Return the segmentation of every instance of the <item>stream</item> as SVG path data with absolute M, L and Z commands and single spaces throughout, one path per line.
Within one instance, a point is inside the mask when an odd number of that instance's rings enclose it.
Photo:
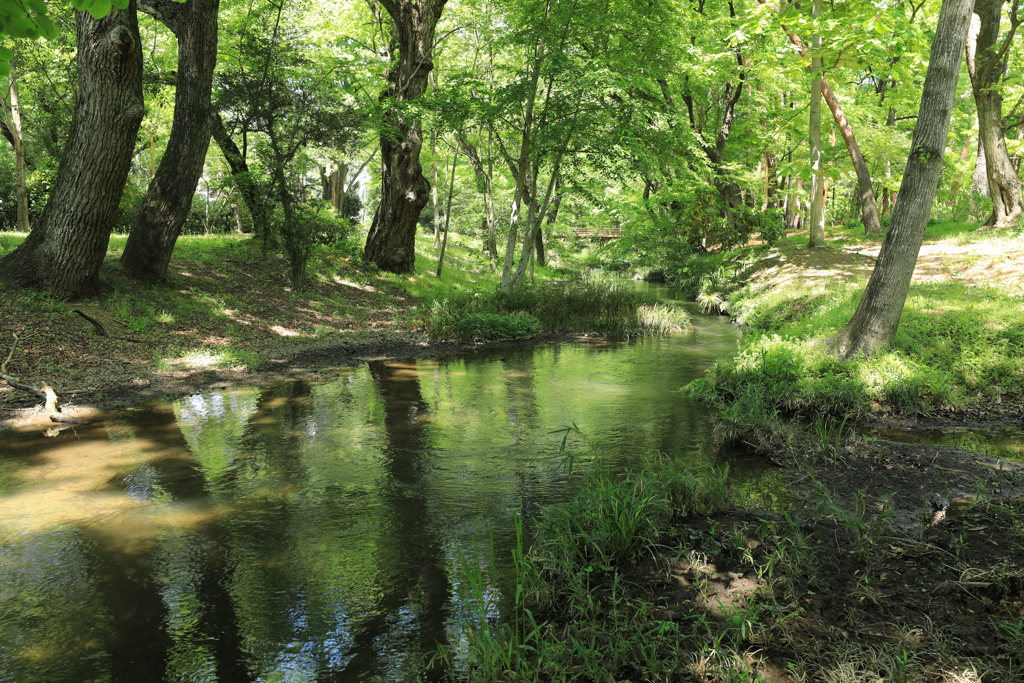
M 0 683 L 408 681 L 437 678 L 443 671 L 425 666 L 440 642 L 457 654 L 464 645 L 459 617 L 467 612 L 463 562 L 480 563 L 496 578 L 487 588 L 496 617 L 504 604 L 517 514 L 530 526 L 540 508 L 569 497 L 589 469 L 598 466 L 619 470 L 653 464 L 658 457 L 680 458 L 695 469 L 728 464 L 736 496 L 746 504 L 777 508 L 787 497 L 781 472 L 738 450 L 719 450 L 711 443 L 708 416 L 679 389 L 734 349 L 739 332 L 725 317 L 699 315 L 695 308 L 692 330 L 636 342 L 525 346 L 436 359 L 370 362 L 337 371 L 329 381 L 288 383 L 198 394 L 170 403 L 141 406 L 48 438 L 37 431 L 0 433 Z M 570 424 L 571 469 L 557 446 Z

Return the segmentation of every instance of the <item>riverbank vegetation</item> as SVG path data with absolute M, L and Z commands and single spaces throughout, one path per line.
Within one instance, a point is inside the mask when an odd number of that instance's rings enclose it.
M 745 283 L 724 283 L 713 295 L 721 300 L 720 307 L 746 330 L 736 357 L 717 362 L 706 377 L 691 384 L 687 391 L 713 405 L 723 435 L 755 443 L 767 449 L 784 448 L 793 431 L 786 428 L 795 415 L 820 423 L 854 422 L 871 414 L 928 415 L 967 413 L 980 407 L 1020 405 L 1024 400 L 1024 319 L 1021 315 L 1021 265 L 1024 260 L 1024 240 L 1018 234 L 976 233 L 976 225 L 938 222 L 929 228 L 923 261 L 908 296 L 898 331 L 892 343 L 879 354 L 838 361 L 830 349 L 830 339 L 846 324 L 859 303 L 868 271 L 846 271 L 836 278 L 827 273 L 813 281 L 793 277 L 769 255 L 764 264 L 774 271 Z M 870 248 L 848 235 L 835 246 L 853 253 Z M 750 254 L 734 253 L 732 259 L 742 262 Z
M 900 519 L 892 498 L 878 498 L 863 488 L 844 501 L 821 482 L 812 487 L 803 507 L 775 512 L 731 507 L 727 478 L 714 471 L 695 475 L 668 462 L 644 472 L 617 477 L 595 470 L 574 501 L 545 510 L 528 552 L 521 541 L 515 552 L 514 590 L 507 590 L 509 621 L 494 623 L 487 586 L 499 583 L 499 575 L 466 564 L 468 600 L 476 609 L 463 620 L 468 649 L 461 661 L 441 651 L 470 681 L 637 680 L 727 682 L 755 681 L 828 682 L 879 681 L 969 683 L 1024 680 L 1024 616 L 1019 609 L 1024 570 L 1024 500 L 995 499 L 983 486 L 972 499 L 949 511 L 936 509 L 910 526 Z M 1006 475 L 1020 486 L 1022 473 Z
M 162 284 L 139 288 L 119 269 L 117 258 L 126 243 L 126 236 L 114 235 L 103 272 L 107 287 L 90 298 L 70 303 L 48 294 L 0 282 L 0 316 L 11 322 L 2 352 L 7 360 L 5 374 L 52 386 L 67 400 L 90 403 L 144 388 L 146 395 L 186 391 L 200 383 L 235 382 L 250 374 L 250 381 L 299 355 L 341 359 L 388 350 L 419 354 L 440 342 L 456 344 L 553 338 L 560 335 L 596 335 L 625 339 L 685 329 L 688 314 L 635 291 L 616 278 L 593 276 L 577 269 L 535 268 L 535 284 L 506 295 L 498 290 L 500 279 L 485 257 L 453 235 L 441 278 L 436 276 L 437 260 L 422 258 L 415 276 L 385 273 L 362 261 L 357 241 L 340 239 L 311 251 L 302 290 L 287 285 L 290 265 L 286 257 L 269 258 L 260 242 L 236 235 L 182 237 L 169 266 L 169 278 Z M 9 409 L 36 401 L 34 395 L 13 391 L 5 384 L 0 400 Z M 12 251 L 25 236 L 7 233 L 0 244 L 0 255 Z M 423 236 L 420 247 L 430 254 L 429 237 Z

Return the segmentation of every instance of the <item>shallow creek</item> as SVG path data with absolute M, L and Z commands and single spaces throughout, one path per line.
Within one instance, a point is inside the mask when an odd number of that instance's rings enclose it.
M 739 332 L 724 318 L 696 314 L 693 329 L 668 337 L 631 343 L 565 344 L 488 351 L 438 360 L 379 361 L 336 370 L 328 382 L 292 383 L 194 395 L 177 402 L 136 408 L 49 438 L 36 432 L 0 432 L 0 683 L 188 681 L 403 681 L 438 677 L 424 665 L 439 641 L 457 652 L 461 643 L 459 617 L 466 612 L 462 559 L 487 565 L 497 557 L 489 596 L 500 613 L 517 513 L 530 525 L 540 508 L 569 497 L 586 470 L 600 464 L 616 470 L 648 464 L 659 452 L 701 468 L 728 462 L 737 494 L 749 504 L 774 506 L 785 497 L 781 473 L 740 452 L 722 452 L 711 446 L 705 410 L 678 391 L 713 361 L 732 352 Z M 561 466 L 558 429 L 574 423 L 586 437 L 571 436 L 573 471 Z

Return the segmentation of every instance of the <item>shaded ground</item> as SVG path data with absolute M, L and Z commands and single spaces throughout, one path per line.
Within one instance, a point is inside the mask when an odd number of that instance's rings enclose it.
M 804 447 L 767 457 L 786 471 L 800 504 L 788 511 L 736 510 L 719 516 L 687 518 L 659 541 L 665 550 L 602 580 L 609 582 L 596 591 L 609 615 L 626 608 L 655 632 L 664 632 L 668 623 L 687 641 L 675 667 L 656 676 L 639 670 L 617 672 L 614 680 L 817 682 L 843 683 L 1024 681 L 1024 466 L 968 449 L 887 440 L 887 432 L 1012 429 L 1024 435 L 1024 406 L 1000 401 L 962 411 L 937 411 L 929 416 L 879 414 L 857 427 L 873 434 L 841 438 L 834 445 L 817 444 L 809 433 Z M 1000 286 L 1018 297 L 1024 292 L 1024 240 L 973 243 L 949 239 L 925 244 L 914 277 L 919 281 L 949 279 Z M 761 265 L 760 274 L 782 283 L 796 280 L 811 286 L 822 279 L 851 281 L 869 276 L 879 244 L 859 244 L 815 249 L 782 247 Z

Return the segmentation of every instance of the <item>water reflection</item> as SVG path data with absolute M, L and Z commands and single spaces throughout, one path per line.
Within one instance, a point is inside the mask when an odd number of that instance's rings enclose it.
M 736 332 L 724 319 L 702 318 L 693 332 L 635 344 L 567 345 L 485 352 L 439 361 L 375 362 L 345 371 L 328 383 L 293 383 L 190 397 L 52 439 L 19 436 L 8 443 L 22 483 L 0 499 L 0 681 L 291 681 L 436 680 L 443 672 L 425 665 L 437 645 L 457 636 L 459 552 L 479 552 L 485 566 L 492 533 L 498 549 L 512 545 L 512 515 L 521 511 L 529 519 L 540 506 L 566 498 L 587 463 L 584 457 L 571 477 L 559 469 L 553 430 L 574 422 L 597 446 L 591 455 L 614 468 L 636 466 L 659 451 L 700 466 L 730 458 L 737 487 L 757 503 L 781 495 L 763 471 L 747 466 L 738 454 L 719 454 L 709 445 L 706 415 L 678 389 L 735 346 Z M 500 549 L 498 573 L 509 564 Z

